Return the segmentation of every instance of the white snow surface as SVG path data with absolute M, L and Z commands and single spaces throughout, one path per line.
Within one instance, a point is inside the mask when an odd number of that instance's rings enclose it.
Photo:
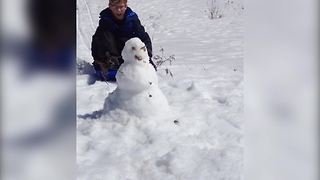
M 152 0 L 132 0 L 127 3 L 139 16 L 142 23 L 152 38 L 153 46 L 153 54 L 164 58 L 174 55 L 175 59 L 172 64 L 166 63 L 160 66 L 157 72 L 159 88 L 166 98 L 171 109 L 175 113 L 170 116 L 166 114 L 150 116 L 140 116 L 134 108 L 130 110 L 118 108 L 114 103 L 113 109 L 105 104 L 105 100 L 117 94 L 117 83 L 97 82 L 91 85 L 87 84 L 88 74 L 82 73 L 77 74 L 77 152 L 78 180 L 97 180 L 101 179 L 116 180 L 196 180 L 234 180 L 243 179 L 243 52 L 243 24 L 242 5 L 242 1 L 235 1 L 224 8 L 224 15 L 218 19 L 208 19 L 208 1 L 179 0 L 175 1 L 164 0 L 160 1 Z M 90 52 L 91 37 L 97 25 L 99 13 L 108 4 L 103 0 L 92 1 L 78 0 L 77 5 L 77 28 L 78 44 L 77 53 L 78 61 L 93 62 Z M 163 108 L 160 104 L 145 111 L 156 110 Z M 165 72 L 167 67 L 173 76 Z

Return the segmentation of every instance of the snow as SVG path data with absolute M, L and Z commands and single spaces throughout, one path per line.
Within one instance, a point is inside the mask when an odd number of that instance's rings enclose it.
M 173 179 L 194 180 L 223 179 L 234 180 L 242 179 L 243 163 L 243 39 L 243 18 L 241 6 L 243 2 L 237 1 L 233 4 L 224 8 L 224 16 L 218 19 L 208 19 L 208 5 L 206 1 L 198 2 L 189 0 L 171 1 L 167 0 L 159 1 L 136 0 L 128 2 L 129 6 L 138 14 L 141 21 L 152 38 L 154 54 L 165 59 L 174 54 L 174 59 L 171 65 L 167 62 L 160 66 L 157 71 L 158 85 L 156 89 L 164 95 L 160 100 L 166 99 L 172 113 L 161 113 L 157 115 L 147 116 L 143 113 L 151 111 L 159 111 L 163 108 L 163 102 L 156 106 L 145 107 L 147 101 L 143 101 L 140 105 L 133 101 L 136 106 L 144 108 L 137 109 L 129 103 L 125 108 L 116 103 L 110 103 L 109 99 L 118 98 L 119 88 L 116 83 L 97 82 L 91 85 L 87 85 L 88 74 L 82 72 L 77 74 L 77 153 L 78 179 L 113 179 L 117 180 L 126 179 L 152 179 L 156 180 Z M 84 0 L 79 0 L 77 4 L 78 8 L 78 32 L 78 62 L 85 61 L 89 63 L 93 61 L 90 55 L 90 41 L 98 21 L 98 14 L 106 5 L 104 0 L 92 2 Z M 166 72 L 172 72 L 172 77 Z M 148 94 L 142 91 L 143 96 Z M 124 102 L 118 99 L 115 102 Z

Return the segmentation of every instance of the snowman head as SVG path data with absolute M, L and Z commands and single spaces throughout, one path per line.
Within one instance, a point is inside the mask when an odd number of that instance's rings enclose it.
M 149 62 L 149 58 L 146 46 L 145 45 L 139 38 L 135 37 L 130 39 L 126 42 L 123 50 L 122 51 L 122 57 L 125 62 L 134 63 L 147 63 Z

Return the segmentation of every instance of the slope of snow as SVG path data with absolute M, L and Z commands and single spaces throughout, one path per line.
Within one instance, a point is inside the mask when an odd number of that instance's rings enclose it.
M 158 1 L 137 0 L 129 1 L 129 5 L 139 16 L 142 23 L 153 40 L 154 54 L 164 57 L 175 56 L 172 66 L 168 63 L 160 66 L 158 72 L 159 86 L 168 100 L 171 108 L 177 113 L 175 117 L 170 119 L 160 117 L 146 118 L 138 117 L 129 112 L 118 109 L 103 113 L 104 100 L 118 86 L 114 83 L 97 82 L 91 86 L 87 84 L 88 75 L 80 73 L 77 77 L 77 147 L 78 179 L 133 179 L 181 179 L 185 180 L 204 179 L 242 179 L 243 149 L 242 145 L 243 111 L 243 71 L 242 67 L 243 49 L 243 25 L 241 8 L 229 8 L 230 13 L 226 13 L 222 18 L 213 20 L 208 18 L 207 1 L 198 2 L 189 0 L 168 1 L 168 0 Z M 97 25 L 99 12 L 106 6 L 106 1 L 94 1 L 78 0 L 78 60 L 92 61 L 90 54 L 90 47 L 91 37 Z M 166 67 L 172 72 L 172 77 L 165 72 Z M 241 1 L 236 1 L 237 7 L 241 5 Z

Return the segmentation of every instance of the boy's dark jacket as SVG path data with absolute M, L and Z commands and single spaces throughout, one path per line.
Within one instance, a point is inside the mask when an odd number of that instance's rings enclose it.
M 104 9 L 100 14 L 99 26 L 98 26 L 96 31 L 92 38 L 91 50 L 94 61 L 102 66 L 102 71 L 104 68 L 109 69 L 107 68 L 117 69 L 123 61 L 120 57 L 121 53 L 126 41 L 134 37 L 139 37 L 145 44 L 147 48 L 149 57 L 152 58 L 152 44 L 149 36 L 141 24 L 137 14 L 128 7 L 125 13 L 125 17 L 123 21 L 118 21 L 113 18 L 111 10 L 108 8 Z M 110 60 L 116 59 L 119 58 L 119 64 L 110 64 Z

